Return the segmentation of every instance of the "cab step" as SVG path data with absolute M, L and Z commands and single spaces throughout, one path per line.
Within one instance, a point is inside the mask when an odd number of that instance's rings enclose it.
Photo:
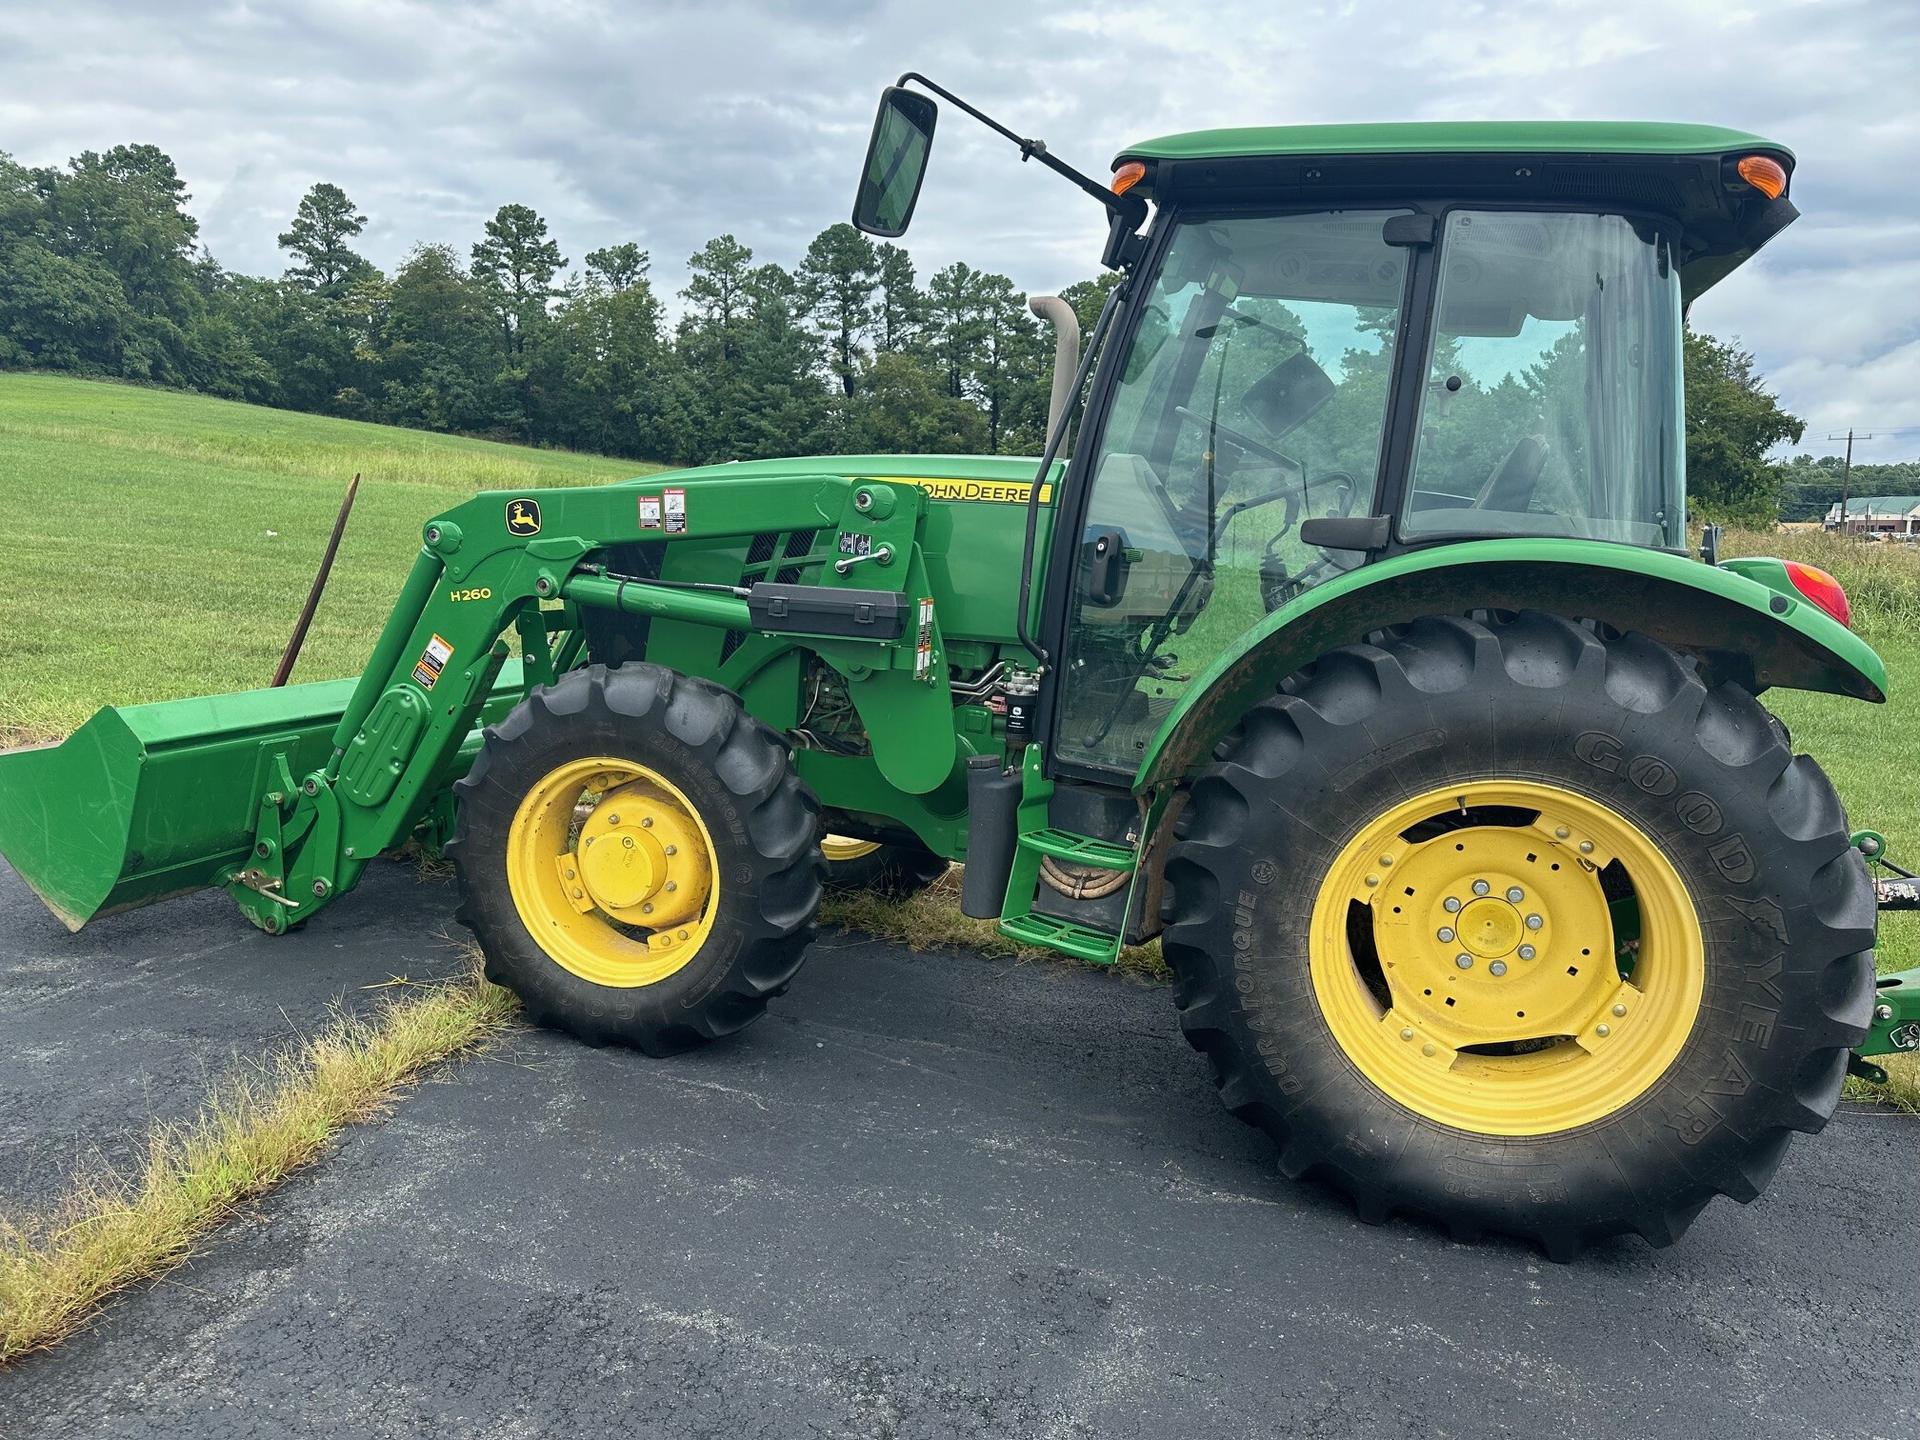
M 1111 964 L 1118 958 L 1121 948 L 1121 939 L 1118 935 L 1036 912 L 1001 920 L 998 927 L 999 932 L 1020 943 L 1053 950 L 1084 961 L 1099 964 Z
M 1135 869 L 1138 856 L 1133 847 L 1054 828 L 1046 828 L 1019 835 L 1019 846 L 1070 864 L 1130 874 Z

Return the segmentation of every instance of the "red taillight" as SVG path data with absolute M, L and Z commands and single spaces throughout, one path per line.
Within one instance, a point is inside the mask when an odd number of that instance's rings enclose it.
M 1806 598 L 1843 625 L 1850 625 L 1851 605 L 1842 587 L 1830 573 L 1818 567 L 1789 560 L 1782 562 L 1788 577 L 1795 588 Z

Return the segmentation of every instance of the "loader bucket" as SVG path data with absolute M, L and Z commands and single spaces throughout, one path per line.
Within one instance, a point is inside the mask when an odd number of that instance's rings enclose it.
M 275 787 L 275 754 L 284 754 L 296 778 L 325 764 L 331 753 L 331 733 L 357 682 L 349 679 L 100 710 L 61 744 L 0 752 L 0 853 L 72 931 L 99 916 L 216 884 L 250 852 L 261 795 Z
M 333 733 L 359 682 L 352 678 L 100 710 L 61 744 L 0 751 L 0 859 L 4 857 L 68 928 L 76 931 L 93 918 L 222 883 L 250 854 L 263 796 L 286 785 L 277 757 L 295 781 L 326 765 L 332 755 Z M 498 722 L 526 692 L 521 662 L 511 658 L 502 664 L 477 719 L 480 726 Z M 439 782 L 450 783 L 469 767 L 483 739 L 478 728 L 465 738 Z

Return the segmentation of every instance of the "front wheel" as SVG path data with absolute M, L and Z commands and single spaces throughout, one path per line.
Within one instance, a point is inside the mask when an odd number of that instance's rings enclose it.
M 821 838 L 821 850 L 827 865 L 826 889 L 834 893 L 869 893 L 900 900 L 924 890 L 947 872 L 951 863 L 918 842 L 883 842 L 829 833 Z
M 1686 659 L 1647 639 L 1528 612 L 1507 619 L 1431 619 L 1325 656 L 1247 714 L 1196 784 L 1169 861 L 1166 948 L 1188 1037 L 1211 1058 L 1228 1104 L 1277 1140 L 1286 1172 L 1327 1179 L 1373 1220 L 1399 1209 L 1435 1217 L 1463 1236 L 1490 1229 L 1531 1237 L 1558 1259 L 1603 1236 L 1628 1231 L 1669 1244 L 1715 1193 L 1755 1199 L 1796 1131 L 1818 1131 L 1833 1111 L 1850 1047 L 1865 1031 L 1872 998 L 1873 898 L 1837 797 L 1816 764 L 1793 753 L 1754 698 L 1730 685 L 1709 690 Z
M 575 670 L 533 693 L 490 731 L 470 774 L 458 784 L 457 832 L 447 851 L 457 867 L 461 893 L 460 919 L 477 935 L 491 979 L 517 993 L 530 1019 L 595 1044 L 621 1044 L 664 1055 L 736 1030 L 758 1017 L 801 964 L 822 890 L 816 802 L 796 777 L 781 737 L 746 714 L 736 696 L 710 683 L 648 663 Z

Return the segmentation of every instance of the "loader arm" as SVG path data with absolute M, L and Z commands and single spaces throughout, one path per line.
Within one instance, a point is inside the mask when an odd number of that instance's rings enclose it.
M 824 566 L 819 585 L 758 587 L 625 576 L 595 557 L 642 536 L 641 495 L 658 487 L 615 486 L 482 494 L 434 519 L 360 678 L 102 712 L 60 746 L 0 755 L 0 849 L 70 929 L 95 916 L 212 885 L 224 886 L 258 927 L 280 934 L 352 887 L 369 862 L 422 829 L 443 839 L 451 821 L 450 786 L 470 765 L 484 727 L 582 656 L 582 612 L 617 611 L 755 637 L 728 682 L 802 644 L 843 677 L 885 782 L 912 797 L 948 783 L 960 757 L 939 622 L 919 537 L 927 500 L 920 487 L 814 473 L 687 480 L 679 529 L 659 535 L 670 546 L 778 530 L 826 529 L 846 538 L 859 563 Z

